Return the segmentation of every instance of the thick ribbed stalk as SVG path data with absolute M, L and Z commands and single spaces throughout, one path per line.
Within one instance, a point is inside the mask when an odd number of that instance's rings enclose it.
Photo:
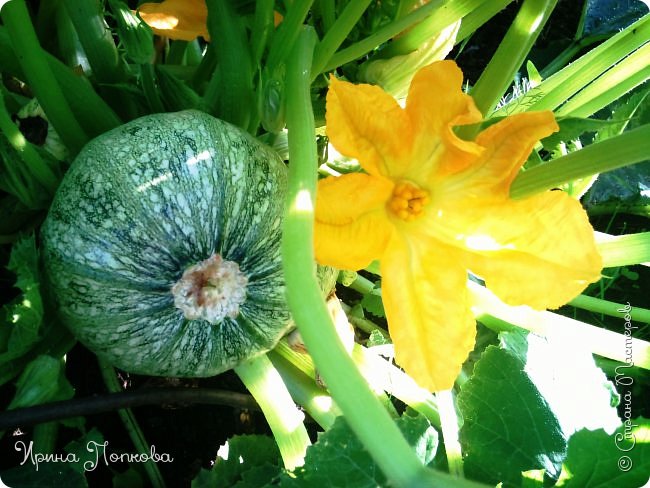
M 261 408 L 277 442 L 285 467 L 290 470 L 303 464 L 306 450 L 311 443 L 303 423 L 304 417 L 303 413 L 297 409 L 280 375 L 266 355 L 260 355 L 235 367 L 235 371 Z
M 315 33 L 307 27 L 301 34 L 288 64 L 287 79 L 288 92 L 287 107 L 287 122 L 290 154 L 288 204 L 284 225 L 282 251 L 289 306 L 304 341 L 331 393 L 352 429 L 375 460 L 392 484 L 406 487 L 429 486 L 449 487 L 454 486 L 479 486 L 464 480 L 458 480 L 424 468 L 384 408 L 371 391 L 342 345 L 331 321 L 317 282 L 314 270 L 313 237 L 313 207 L 316 186 L 317 164 L 313 114 L 310 97 L 311 60 L 315 39 Z

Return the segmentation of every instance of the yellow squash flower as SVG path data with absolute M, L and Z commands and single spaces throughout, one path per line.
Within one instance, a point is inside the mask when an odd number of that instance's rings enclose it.
M 138 12 L 144 22 L 150 26 L 155 34 L 178 40 L 191 41 L 200 36 L 209 41 L 209 35 L 207 29 L 207 9 L 205 0 L 165 0 L 160 3 L 146 3 L 139 6 Z
M 155 34 L 177 40 L 191 41 L 200 36 L 209 42 L 210 38 L 207 28 L 207 8 L 205 0 L 164 0 L 160 3 L 146 3 L 139 6 L 138 11 L 143 21 L 151 27 Z M 282 15 L 274 11 L 274 24 L 276 28 L 283 19 Z
M 397 361 L 420 385 L 432 391 L 450 389 L 475 341 L 475 321 L 471 312 L 467 286 L 468 270 L 485 280 L 486 286 L 511 306 L 525 304 L 537 309 L 557 308 L 579 294 L 590 283 L 599 279 L 602 261 L 595 245 L 594 233 L 580 204 L 562 191 L 547 191 L 519 201 L 509 198 L 510 185 L 538 140 L 558 130 L 552 111 L 530 112 L 507 117 L 482 131 L 473 142 L 459 139 L 452 130 L 454 126 L 479 122 L 482 118 L 471 97 L 462 92 L 462 73 L 453 61 L 441 61 L 423 68 L 414 76 L 404 108 L 377 86 L 355 85 L 333 79 L 327 97 L 327 134 L 337 151 L 358 160 L 365 172 L 325 178 L 319 182 L 315 216 L 315 251 L 318 262 L 344 269 L 360 269 L 379 258 L 382 276 L 382 296 Z

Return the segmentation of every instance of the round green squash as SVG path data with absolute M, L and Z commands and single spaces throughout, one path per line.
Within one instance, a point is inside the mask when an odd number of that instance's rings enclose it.
M 116 366 L 129 372 L 151 375 L 198 377 L 215 375 L 273 347 L 292 325 L 285 299 L 280 250 L 282 216 L 286 186 L 286 168 L 275 152 L 239 129 L 196 110 L 145 116 L 97 137 L 82 150 L 65 175 L 41 231 L 44 267 L 59 317 L 87 347 Z

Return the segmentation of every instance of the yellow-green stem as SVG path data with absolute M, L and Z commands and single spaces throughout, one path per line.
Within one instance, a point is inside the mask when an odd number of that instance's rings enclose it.
M 150 454 L 150 448 L 148 443 L 145 438 L 143 433 L 139 426 L 131 409 L 127 408 L 118 410 L 118 414 L 128 434 L 138 453 L 146 454 Z M 118 382 L 116 373 L 114 369 L 110 364 L 103 360 L 99 359 L 100 370 L 106 387 L 109 392 L 114 393 L 122 391 L 122 388 Z M 154 488 L 165 488 L 166 484 L 158 467 L 153 459 L 148 458 L 144 464 L 144 468 L 149 478 L 149 480 Z
M 235 371 L 261 408 L 277 442 L 285 467 L 290 470 L 303 464 L 306 450 L 311 443 L 303 423 L 304 415 L 296 407 L 280 375 L 266 355 L 260 355 L 235 367 Z
M 556 4 L 558 0 L 525 0 L 520 9 L 515 19 L 502 40 L 496 52 L 470 92 L 479 110 L 486 116 L 490 113 L 507 90 L 519 68 L 520 68 Z
M 464 477 L 462 454 L 459 439 L 459 423 L 454 398 L 453 390 L 445 390 L 436 394 L 437 402 L 440 414 L 441 426 L 448 465 L 450 473 L 460 477 Z
M 425 468 L 416 456 L 387 412 L 371 391 L 344 348 L 335 330 L 320 292 L 315 273 L 313 247 L 313 203 L 315 199 L 317 164 L 314 120 L 310 96 L 310 78 L 312 54 L 315 42 L 315 34 L 311 28 L 304 28 L 290 57 L 287 74 L 288 97 L 287 102 L 287 121 L 290 154 L 288 199 L 283 231 L 282 252 L 288 303 L 301 335 L 332 395 L 352 429 L 393 485 L 408 487 L 429 486 L 448 487 L 479 486 L 464 480 L 459 480 Z
M 45 54 L 39 43 L 24 0 L 10 0 L 1 7 L 0 13 L 4 24 L 9 32 L 12 45 L 22 69 L 31 88 L 50 121 L 72 154 L 77 154 L 88 139 L 86 134 L 74 116 L 51 70 Z
M 594 326 L 557 314 L 547 311 L 537 311 L 525 306 L 512 307 L 505 304 L 486 288 L 472 282 L 467 282 L 474 302 L 474 312 L 478 320 L 502 330 L 508 330 L 508 323 L 545 337 L 556 335 L 569 341 L 581 344 L 594 354 L 621 362 L 625 362 L 629 359 L 637 366 L 646 369 L 650 369 L 650 342 L 627 336 L 623 333 L 619 333 Z M 621 330 L 626 326 L 625 313 L 620 312 Z M 493 322 L 490 318 L 496 318 L 501 324 Z M 629 351 L 631 358 L 627 357 Z

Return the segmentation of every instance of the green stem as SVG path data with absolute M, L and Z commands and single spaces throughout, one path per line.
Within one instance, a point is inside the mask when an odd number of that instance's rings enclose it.
M 639 264 L 650 265 L 650 232 L 632 234 L 616 236 L 598 232 L 596 234 L 598 250 L 603 258 L 603 267 L 613 267 Z
M 235 367 L 235 371 L 261 408 L 277 442 L 286 469 L 291 470 L 303 464 L 306 451 L 310 441 L 303 423 L 304 415 L 296 407 L 280 375 L 266 355 L 260 355 Z
M 53 195 L 58 185 L 59 180 L 53 171 L 41 157 L 34 147 L 28 142 L 15 124 L 13 123 L 4 103 L 3 91 L 0 89 L 0 132 L 2 132 L 11 146 L 17 151 L 31 175 L 52 195 Z M 7 169 L 13 171 L 12 167 Z
M 355 328 L 359 329 L 365 333 L 369 335 L 373 332 L 377 332 L 385 339 L 389 339 L 390 337 L 388 333 L 383 329 L 373 322 L 367 319 L 359 317 L 352 316 L 348 316 L 349 321 Z
M 481 5 L 475 8 L 464 17 L 458 32 L 456 40 L 458 42 L 465 39 L 471 35 L 480 27 L 511 3 L 514 0 L 492 0 Z
M 185 56 L 185 53 L 188 48 L 189 42 L 181 40 L 174 40 L 169 43 L 169 49 L 165 60 L 165 64 L 174 65 L 181 65 Z
M 303 407 L 308 414 L 325 430 L 331 428 L 337 416 L 341 415 L 340 411 L 333 401 L 330 395 L 323 388 L 316 385 L 314 378 L 309 376 L 303 372 L 281 353 L 274 350 L 268 353 L 269 358 L 281 376 L 291 396 L 296 403 Z
M 327 72 L 361 57 L 385 43 L 406 29 L 419 22 L 431 15 L 440 7 L 436 2 L 430 2 L 415 10 L 407 15 L 392 22 L 386 25 L 367 37 L 338 52 L 331 57 L 322 71 Z
M 341 343 L 330 318 L 315 276 L 313 248 L 313 203 L 315 199 L 317 158 L 313 112 L 311 108 L 310 89 L 311 58 L 315 41 L 314 31 L 306 27 L 302 32 L 289 61 L 287 76 L 288 93 L 287 106 L 287 122 L 290 154 L 288 202 L 283 232 L 282 252 L 287 291 L 287 301 L 303 339 L 333 397 L 353 430 L 393 485 L 408 487 L 423 486 L 477 486 L 464 480 L 456 480 L 448 476 L 424 468 L 385 409 L 371 391 Z
M 317 44 L 314 55 L 314 61 L 312 67 L 312 79 L 314 79 L 322 70 L 335 52 L 345 40 L 365 11 L 372 0 L 358 0 L 353 2 L 349 2 L 341 14 L 336 20 L 333 26 L 327 32 L 321 42 Z
M 471 94 L 478 108 L 484 116 L 490 114 L 510 85 L 515 75 L 524 62 L 531 48 L 544 26 L 558 0 L 525 0 L 520 9 L 515 19 L 502 40 L 496 52 L 472 89 Z
M 452 474 L 459 477 L 464 477 L 462 454 L 459 439 L 459 422 L 454 400 L 454 396 L 452 390 L 445 390 L 436 394 L 437 401 L 439 409 L 441 424 L 441 428 L 443 436 L 446 455 L 448 463 L 449 471 Z
M 375 292 L 379 292 L 380 295 L 380 290 L 377 290 L 376 284 L 361 275 L 357 275 L 355 279 L 348 287 L 360 293 L 365 294 Z
M 150 453 L 150 448 L 139 426 L 131 409 L 130 408 L 118 409 L 118 413 L 123 424 L 138 453 L 146 454 Z M 98 359 L 103 380 L 108 391 L 112 393 L 122 392 L 122 390 L 113 367 L 102 359 Z M 143 464 L 153 488 L 165 488 L 166 484 L 156 464 L 152 459 L 149 459 Z
M 59 428 L 59 422 L 53 421 L 35 425 L 33 428 L 33 448 L 34 452 L 46 454 L 54 452 Z
M 35 32 L 24 0 L 10 0 L 1 7 L 1 14 L 3 22 L 9 33 L 12 45 L 22 69 L 31 88 L 50 121 L 72 154 L 77 154 L 89 139 L 75 118 L 51 70 L 44 52 L 40 46 Z
M 536 166 L 518 175 L 511 187 L 510 196 L 517 199 L 560 186 L 573 180 L 612 170 L 646 160 L 650 151 L 650 123 L 611 138 L 591 145 L 583 149 L 573 152 L 544 164 Z
M 543 80 L 547 78 L 566 66 L 574 57 L 587 48 L 608 38 L 610 35 L 594 35 L 575 40 L 547 65 L 539 72 Z
M 380 58 L 387 58 L 407 54 L 415 50 L 424 43 L 438 34 L 447 27 L 455 23 L 469 13 L 478 8 L 482 5 L 490 2 L 487 0 L 450 0 L 446 2 L 437 2 L 436 9 L 429 15 L 398 38 L 393 40 L 388 46 L 381 51 Z
M 624 310 L 627 304 L 623 304 L 584 295 L 579 295 L 567 304 L 582 309 L 601 314 L 620 318 L 622 313 L 621 310 Z M 631 320 L 650 324 L 650 309 L 648 309 L 632 306 L 629 312 Z
M 63 5 L 71 20 L 92 70 L 94 78 L 100 83 L 116 83 L 124 80 L 124 67 L 119 56 L 111 33 L 106 24 L 100 3 L 96 0 L 79 1 L 75 0 L 62 0 Z
M 153 65 L 149 63 L 144 63 L 140 65 L 140 70 L 142 85 L 142 89 L 148 102 L 151 113 L 162 113 L 166 111 L 161 100 L 157 84 L 157 80 Z
M 318 0 L 317 5 L 322 21 L 324 31 L 328 32 L 334 24 L 336 19 L 335 6 L 335 0 Z
M 229 2 L 222 0 L 208 0 L 208 28 L 216 50 L 218 65 L 206 90 L 205 99 L 208 107 L 222 119 L 247 130 L 251 121 L 254 108 L 253 79 L 251 53 L 242 20 L 233 10 Z
M 204 93 L 206 85 L 208 84 L 211 79 L 217 65 L 217 56 L 215 47 L 212 43 L 207 46 L 205 53 L 196 69 L 192 78 L 191 85 L 198 93 Z
M 274 0 L 257 0 L 255 8 L 255 16 L 251 42 L 253 67 L 259 67 L 265 49 L 274 30 Z
M 650 65 L 647 61 L 650 57 L 650 42 L 631 54 L 599 77 L 569 100 L 556 111 L 556 116 L 588 117 L 621 97 L 650 78 Z
M 302 28 L 304 22 L 312 5 L 313 0 L 295 0 L 289 4 L 289 7 L 285 17 L 274 34 L 266 64 L 268 71 L 272 72 L 278 65 L 286 60 L 294 47 Z
M 355 363 L 368 383 L 378 390 L 382 390 L 401 401 L 427 418 L 434 427 L 440 427 L 441 423 L 437 401 L 431 393 L 418 385 L 413 379 L 398 368 L 372 351 L 355 343 L 352 356 Z
M 500 116 L 527 111 L 553 110 L 562 104 L 586 86 L 647 42 L 650 35 L 650 15 L 646 15 L 640 19 L 584 55 L 544 81 L 521 97 L 497 110 L 493 115 Z
M 485 325 L 498 331 L 511 329 L 513 325 L 545 337 L 558 336 L 569 342 L 582 345 L 594 354 L 622 362 L 628 362 L 628 350 L 631 354 L 633 364 L 646 370 L 650 368 L 650 343 L 645 341 L 584 323 L 561 315 L 546 311 L 536 311 L 526 307 L 515 307 L 504 304 L 491 292 L 486 288 L 472 282 L 467 282 L 476 308 L 475 316 Z M 621 314 L 621 329 L 625 325 L 624 314 Z

